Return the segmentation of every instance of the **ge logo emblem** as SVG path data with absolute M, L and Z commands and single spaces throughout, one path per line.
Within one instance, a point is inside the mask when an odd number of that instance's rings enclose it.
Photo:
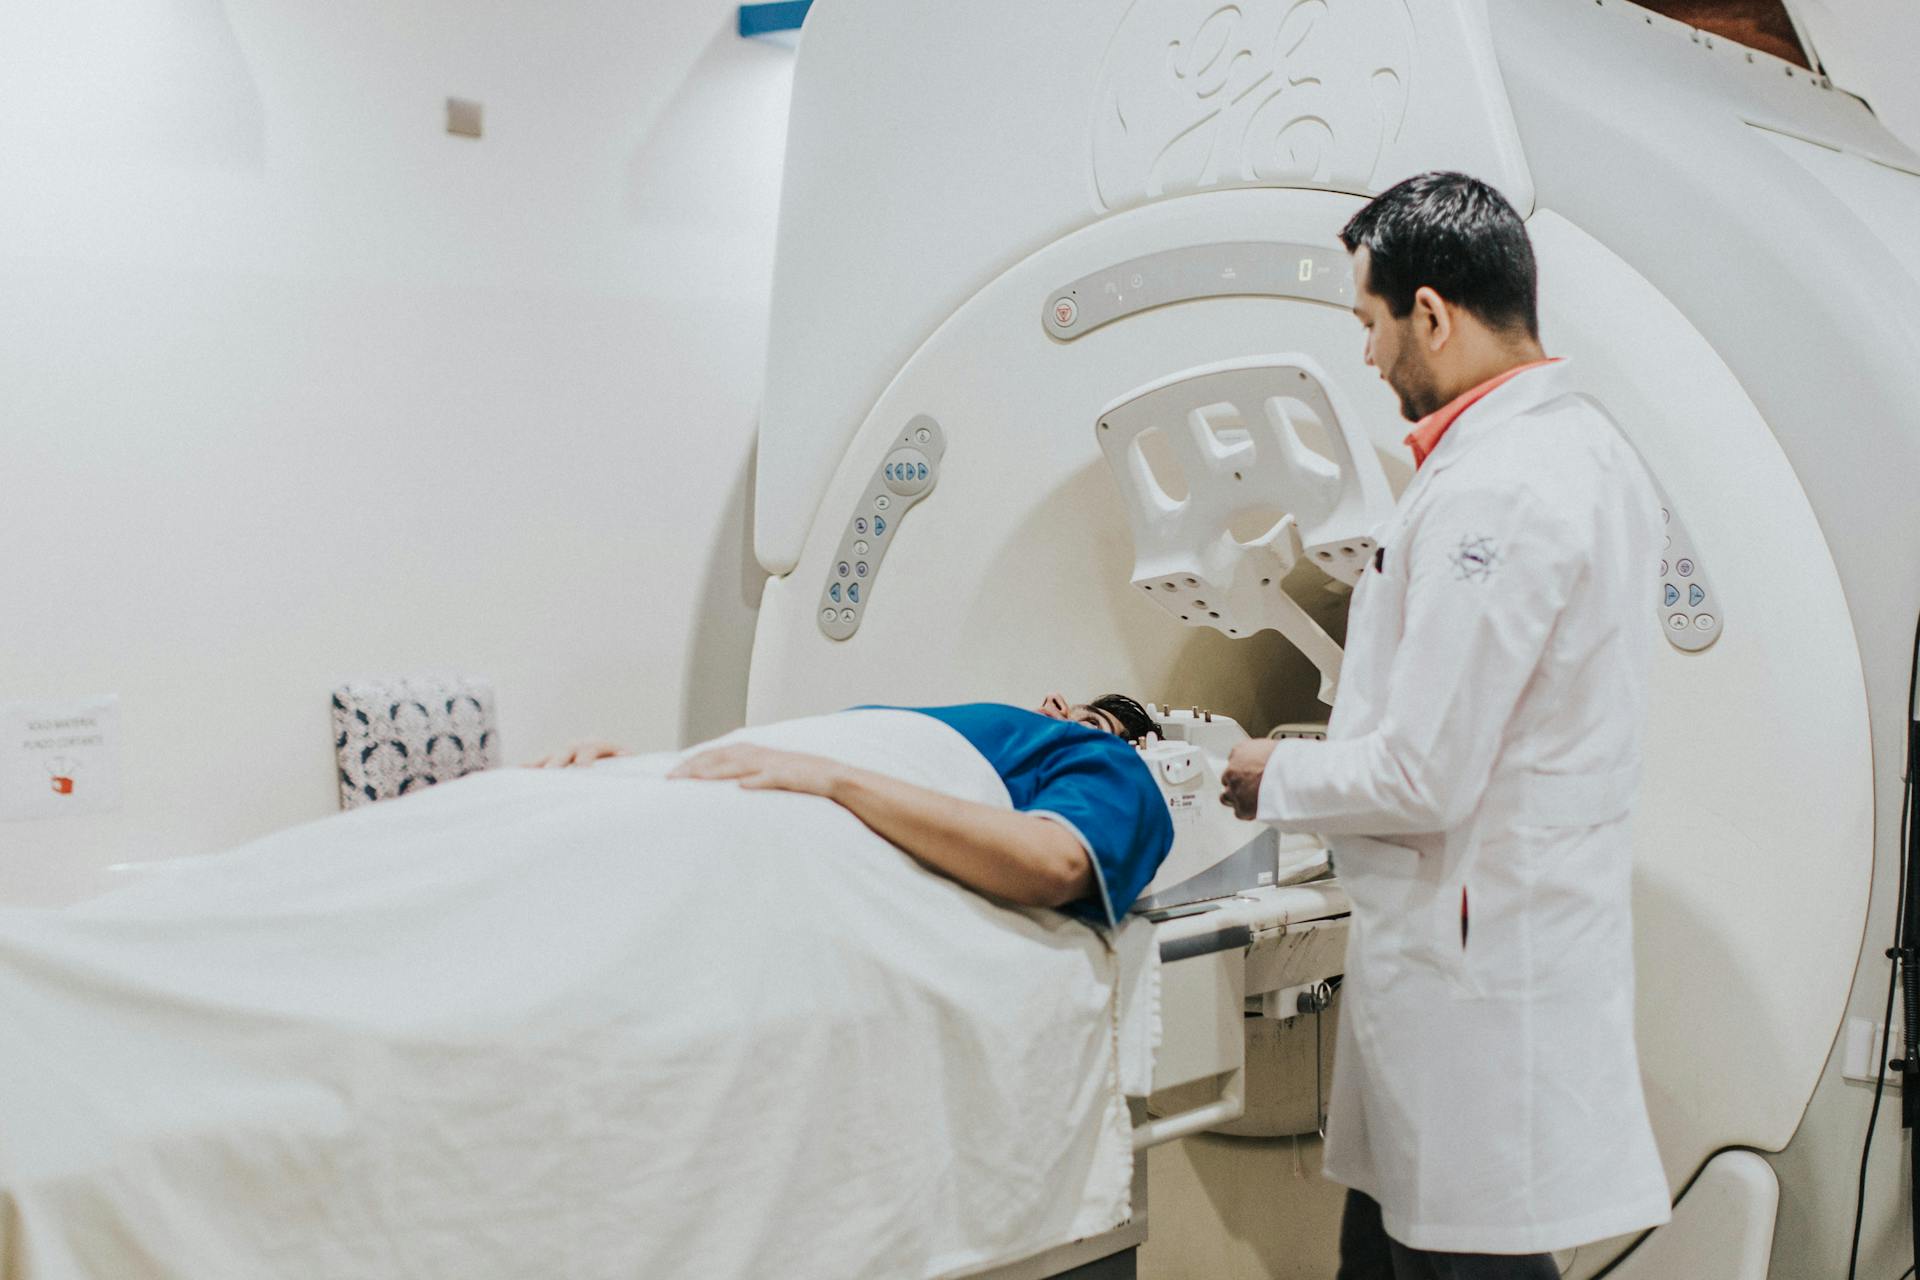
M 1093 127 L 1094 179 L 1100 202 L 1109 211 L 1213 187 L 1278 184 L 1369 191 L 1405 125 L 1414 45 L 1408 0 L 1157 0 L 1135 0 L 1110 48 L 1095 105 Z

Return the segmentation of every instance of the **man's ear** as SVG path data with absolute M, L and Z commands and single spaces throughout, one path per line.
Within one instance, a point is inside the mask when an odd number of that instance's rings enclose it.
M 1422 286 L 1414 294 L 1411 319 L 1415 338 L 1431 352 L 1438 352 L 1449 341 L 1454 326 L 1450 307 L 1432 287 Z

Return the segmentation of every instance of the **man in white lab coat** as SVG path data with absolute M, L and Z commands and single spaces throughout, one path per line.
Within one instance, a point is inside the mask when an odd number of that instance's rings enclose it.
M 1352 255 L 1368 358 L 1400 398 L 1418 471 L 1377 538 L 1381 550 L 1353 593 L 1343 672 L 1327 741 L 1251 741 L 1233 753 L 1223 797 L 1240 815 L 1326 836 L 1353 908 L 1324 1170 L 1348 1189 L 1339 1280 L 1553 1280 L 1552 1252 L 1666 1222 L 1670 1200 L 1643 1099 L 1635 1044 L 1628 818 L 1640 766 L 1661 513 L 1644 468 L 1602 408 L 1573 389 L 1564 363 L 1547 359 L 1538 339 L 1534 261 L 1524 224 L 1496 190 L 1464 175 L 1435 173 L 1404 181 L 1359 211 L 1341 234 Z

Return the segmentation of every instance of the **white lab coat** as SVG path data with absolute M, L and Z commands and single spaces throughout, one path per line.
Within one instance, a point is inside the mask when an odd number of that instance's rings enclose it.
M 1377 538 L 1385 552 L 1355 588 L 1340 686 L 1327 742 L 1280 742 L 1262 780 L 1259 816 L 1282 828 L 1324 834 L 1353 909 L 1324 1167 L 1327 1176 L 1378 1200 L 1389 1235 L 1409 1247 L 1448 1252 L 1548 1253 L 1666 1222 L 1671 1201 L 1644 1103 L 1635 1042 L 1628 817 L 1640 764 L 1662 515 L 1643 466 L 1599 405 L 1573 392 L 1564 363 L 1522 372 L 1461 414 L 1416 476 Z

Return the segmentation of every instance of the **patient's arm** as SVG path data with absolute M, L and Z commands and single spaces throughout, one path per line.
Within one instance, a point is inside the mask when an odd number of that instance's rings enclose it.
M 707 751 L 681 764 L 669 777 L 734 781 L 746 789 L 777 789 L 824 797 L 842 805 L 877 833 L 923 863 L 980 892 L 1020 905 L 1059 907 L 1092 893 L 1095 879 L 1087 852 L 1071 830 L 1051 819 L 967 801 L 821 757 L 744 744 Z

